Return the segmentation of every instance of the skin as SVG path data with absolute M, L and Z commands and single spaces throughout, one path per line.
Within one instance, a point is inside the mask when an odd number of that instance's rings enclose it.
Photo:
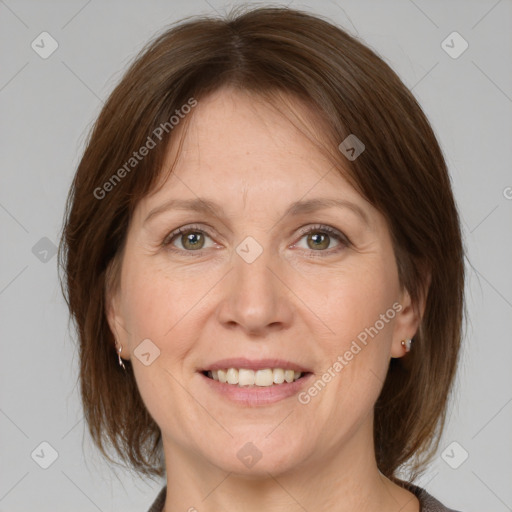
M 391 482 L 377 470 L 373 445 L 373 408 L 381 390 L 390 359 L 406 354 L 400 340 L 414 337 L 425 305 L 412 304 L 408 293 L 399 286 L 397 268 L 388 227 L 384 217 L 338 174 L 317 147 L 285 115 L 247 93 L 221 89 L 199 102 L 190 121 L 174 171 L 159 190 L 144 198 L 137 206 L 129 228 L 118 289 L 109 296 L 107 315 L 112 332 L 123 348 L 121 356 L 132 361 L 137 384 L 146 407 L 162 431 L 167 471 L 167 497 L 164 510 L 235 511 L 369 511 L 418 512 L 420 503 L 413 494 Z M 317 381 L 366 327 L 372 326 L 396 302 L 403 307 L 308 404 L 301 404 L 295 396 L 266 406 L 250 407 L 234 404 L 211 390 L 197 370 L 217 360 L 232 357 L 291 359 L 313 370 Z M 150 211 L 172 198 L 191 199 L 204 197 L 221 204 L 225 211 L 224 217 L 171 209 L 144 222 Z M 366 213 L 368 224 L 349 208 L 330 208 L 296 216 L 282 214 L 292 201 L 324 197 L 343 199 L 355 203 Z M 179 234 L 167 248 L 161 244 L 175 228 L 199 223 L 201 255 Z M 303 236 L 297 230 L 317 224 L 329 225 L 350 239 L 349 246 L 331 236 L 315 244 L 321 228 Z M 263 253 L 250 264 L 238 255 L 235 248 L 249 235 L 261 245 Z M 149 339 L 161 352 L 147 367 L 133 353 L 143 339 Z M 251 469 L 240 462 L 236 452 L 251 441 L 263 455 Z M 312 113 L 296 101 L 291 103 L 296 118 L 305 119 Z M 176 143 L 169 148 L 166 167 L 175 162 Z

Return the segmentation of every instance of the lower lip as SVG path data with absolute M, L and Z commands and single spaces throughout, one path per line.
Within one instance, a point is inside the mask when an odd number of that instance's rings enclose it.
M 300 392 L 307 384 L 313 375 L 309 373 L 303 377 L 296 380 L 291 383 L 286 383 L 264 387 L 257 386 L 249 387 L 242 387 L 235 385 L 220 382 L 210 378 L 201 373 L 198 374 L 203 378 L 213 391 L 221 395 L 238 404 L 251 407 L 271 404 L 293 396 Z

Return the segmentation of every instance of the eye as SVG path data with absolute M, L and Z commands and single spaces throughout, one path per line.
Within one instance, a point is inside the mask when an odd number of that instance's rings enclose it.
M 186 226 L 178 228 L 167 236 L 163 241 L 162 245 L 173 251 L 199 252 L 204 248 L 205 236 L 211 238 L 204 230 L 192 225 L 193 226 Z M 174 243 L 175 240 L 181 244 L 182 248 L 175 248 Z
M 327 253 L 325 254 L 317 254 L 321 256 L 328 255 L 339 252 L 350 245 L 350 242 L 346 236 L 337 230 L 329 226 L 323 225 L 315 225 L 301 230 L 300 234 L 302 235 L 301 239 L 306 237 L 307 249 L 319 253 Z M 326 251 L 331 243 L 332 239 L 338 240 L 338 246 L 333 249 Z
M 306 241 L 309 252 L 316 252 L 318 256 L 325 256 L 337 253 L 350 245 L 348 238 L 341 232 L 329 226 L 323 225 L 314 225 L 300 230 L 301 239 L 307 237 Z M 179 228 L 170 233 L 162 242 L 162 246 L 173 252 L 184 253 L 191 253 L 196 252 L 199 256 L 205 248 L 205 238 L 211 238 L 207 231 L 196 225 L 187 225 Z M 327 250 L 331 244 L 333 238 L 338 242 L 338 246 L 331 250 Z M 182 248 L 175 246 L 176 242 L 180 244 Z M 298 242 L 293 245 L 296 246 Z

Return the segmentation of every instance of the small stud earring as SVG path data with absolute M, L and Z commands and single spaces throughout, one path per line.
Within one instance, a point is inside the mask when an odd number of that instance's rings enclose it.
M 406 352 L 410 352 L 411 348 L 412 339 L 405 339 L 401 341 L 401 345 L 404 347 Z
M 120 355 L 122 350 L 122 345 L 119 345 L 119 347 L 117 350 L 119 364 L 126 372 L 126 368 L 122 360 Z M 117 340 L 116 342 L 115 341 L 117 347 Z

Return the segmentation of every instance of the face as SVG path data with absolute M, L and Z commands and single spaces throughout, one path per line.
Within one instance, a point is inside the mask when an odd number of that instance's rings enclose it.
M 400 340 L 414 335 L 418 324 L 407 294 L 400 289 L 391 238 L 384 217 L 347 183 L 306 136 L 283 115 L 265 103 L 240 92 L 221 90 L 197 103 L 173 172 L 160 189 L 139 202 L 131 222 L 121 268 L 120 285 L 109 304 L 108 317 L 111 328 L 123 347 L 122 358 L 131 359 L 138 387 L 148 410 L 161 429 L 166 457 L 180 455 L 201 465 L 244 474 L 276 474 L 319 463 L 341 452 L 373 449 L 372 434 L 373 407 L 383 385 L 390 358 L 404 355 Z M 176 201 L 198 201 L 214 205 L 207 209 L 184 209 Z M 313 115 L 297 102 L 293 105 L 298 119 Z M 177 153 L 175 146 L 169 149 L 166 165 L 171 166 Z M 327 202 L 319 208 L 317 199 Z

